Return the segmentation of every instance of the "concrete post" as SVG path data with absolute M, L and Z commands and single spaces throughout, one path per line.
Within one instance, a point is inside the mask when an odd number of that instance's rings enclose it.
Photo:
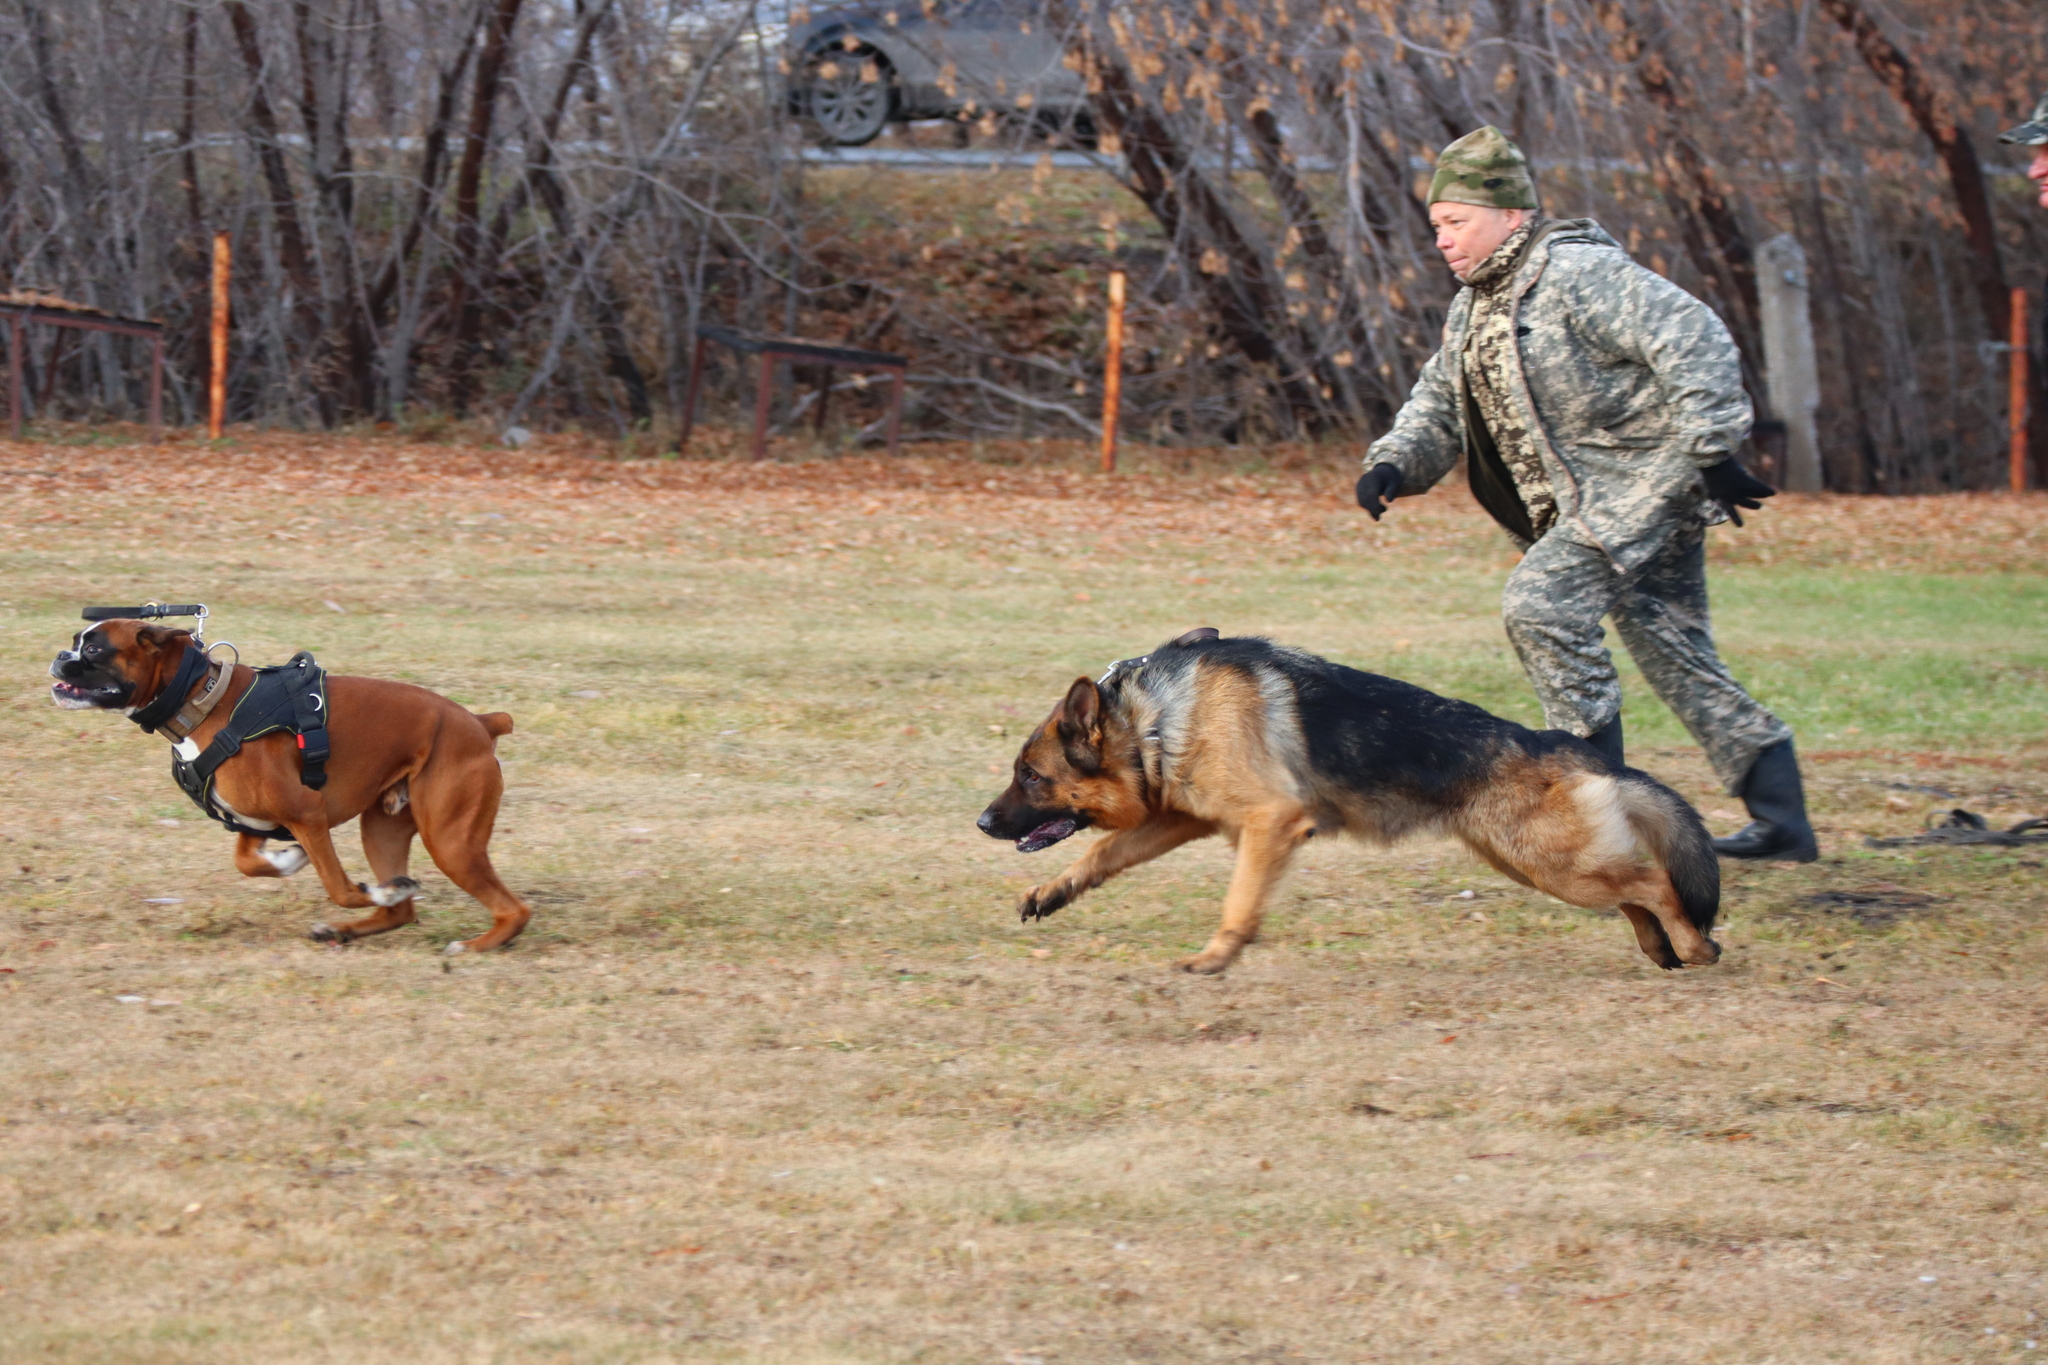
M 1815 416 L 1820 396 L 1810 308 L 1809 281 L 1805 252 L 1793 235 L 1784 234 L 1763 243 L 1758 252 L 1758 279 L 1769 403 L 1787 428 L 1784 488 L 1796 492 L 1816 492 L 1822 489 L 1822 472 Z

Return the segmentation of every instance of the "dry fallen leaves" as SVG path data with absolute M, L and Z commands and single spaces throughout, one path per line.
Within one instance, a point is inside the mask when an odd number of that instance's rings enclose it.
M 1385 522 L 1370 523 L 1350 501 L 1350 449 L 1289 446 L 1189 454 L 1186 471 L 1147 467 L 1154 457 L 1138 450 L 1127 473 L 1100 476 L 1084 442 L 1021 441 L 929 446 L 909 457 L 849 455 L 827 460 L 611 460 L 609 445 L 573 435 L 541 436 L 526 450 L 412 443 L 397 436 L 237 431 L 224 449 L 174 431 L 164 444 L 80 448 L 25 441 L 0 454 L 0 545 L 34 542 L 50 525 L 83 524 L 142 535 L 146 528 L 119 524 L 125 508 L 152 504 L 109 502 L 103 495 L 216 481 L 235 485 L 243 496 L 215 504 L 208 527 L 213 538 L 294 539 L 287 510 L 311 498 L 416 498 L 453 504 L 450 513 L 530 500 L 536 516 L 581 506 L 617 520 L 600 542 L 627 552 L 820 557 L 873 546 L 878 525 L 895 523 L 897 543 L 955 546 L 974 536 L 989 550 L 1083 545 L 1096 558 L 1154 558 L 1190 567 L 1231 551 L 1281 559 L 1368 559 L 1375 554 L 1453 551 L 1461 563 L 1512 558 L 1460 485 L 1400 501 Z M 1725 528 L 1710 538 L 1710 554 L 1722 562 L 1950 572 L 2038 573 L 2048 568 L 2048 495 L 1956 494 L 1936 497 L 1779 496 L 1740 530 Z M 701 429 L 692 450 L 731 456 L 744 447 L 744 433 Z M 526 525 L 492 510 L 475 534 L 520 531 L 544 540 L 545 520 Z M 688 523 L 695 537 L 688 547 L 672 542 L 675 526 Z M 1225 460 L 1262 461 L 1259 473 L 1228 467 Z

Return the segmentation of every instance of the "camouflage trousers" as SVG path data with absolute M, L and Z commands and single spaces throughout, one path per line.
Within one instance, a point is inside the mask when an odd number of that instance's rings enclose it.
M 1543 706 L 1547 725 L 1585 738 L 1621 713 L 1620 682 L 1605 641 L 1601 618 L 1611 615 L 1620 637 L 1654 691 L 1699 742 L 1730 794 L 1736 794 L 1760 750 L 1791 737 L 1792 730 L 1743 690 L 1719 658 L 1711 636 L 1704 562 L 1704 530 L 1695 527 L 1679 529 L 1656 554 L 1633 572 L 1620 573 L 1602 552 L 1553 531 L 1532 545 L 1505 584 L 1503 611 L 1507 632 Z

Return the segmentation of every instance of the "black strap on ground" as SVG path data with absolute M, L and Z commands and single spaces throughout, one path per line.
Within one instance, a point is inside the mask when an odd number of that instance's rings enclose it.
M 1865 839 L 1865 846 L 1875 848 L 1888 848 L 1914 846 L 1971 845 L 2019 846 L 2048 843 L 2048 819 L 2038 818 L 2025 819 L 2006 831 L 1992 831 L 1983 817 L 1965 809 L 1957 808 L 1951 810 L 1920 835 Z

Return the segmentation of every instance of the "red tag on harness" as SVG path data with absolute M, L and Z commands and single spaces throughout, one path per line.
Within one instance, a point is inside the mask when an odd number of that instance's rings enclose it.
M 305 735 L 301 733 L 296 736 L 297 746 L 302 752 L 305 748 Z

